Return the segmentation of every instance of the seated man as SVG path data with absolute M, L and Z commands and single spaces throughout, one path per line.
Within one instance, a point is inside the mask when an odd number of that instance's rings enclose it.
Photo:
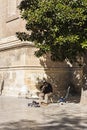
M 49 102 L 49 98 L 52 94 L 53 91 L 52 86 L 51 84 L 45 81 L 44 80 L 43 85 L 40 86 L 39 100 L 40 104 L 43 103 L 44 103 L 48 104 Z

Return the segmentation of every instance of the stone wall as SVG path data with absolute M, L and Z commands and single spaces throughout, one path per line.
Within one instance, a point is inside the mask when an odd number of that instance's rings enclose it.
M 14 37 L 9 37 L 11 38 L 5 38 L 2 40 L 1 40 L 0 44 L 1 42 L 0 47 L 0 72 L 1 82 L 0 84 L 4 83 L 3 84 L 2 96 L 3 95 L 13 95 L 18 96 L 19 91 L 20 93 L 21 86 L 23 86 L 24 82 L 24 71 L 23 67 L 25 64 L 25 48 L 19 47 L 19 41 L 15 40 L 17 39 L 14 40 Z
M 73 82 L 77 88 L 79 91 L 79 89 L 81 86 L 81 81 L 82 69 L 77 66 L 73 67 L 70 68 L 64 61 L 64 63 L 56 62 L 52 62 L 49 55 L 44 57 L 38 58 L 34 55 L 34 53 L 36 49 L 32 43 L 26 42 L 21 42 L 14 36 L 10 36 L 12 37 L 4 38 L 0 41 L 0 77 L 1 82 L 0 83 L 2 87 L 2 95 L 15 96 L 26 96 L 27 93 L 29 97 L 37 97 L 38 87 L 40 86 L 41 82 L 43 79 L 44 78 L 49 82 L 52 84 L 54 92 L 55 93 L 60 96 L 66 93 L 66 90 L 68 86 L 69 82 Z
M 25 29 L 25 21 L 20 18 L 20 13 L 17 7 L 19 4 L 21 0 L 12 0 L 14 1 L 10 0 L 0 0 L 0 39 L 11 36 L 16 35 L 14 34 L 18 31 L 24 31 Z
M 52 62 L 50 59 L 49 55 L 44 57 L 39 58 L 39 59 L 35 57 L 34 53 L 36 49 L 34 48 L 36 47 L 31 47 L 33 48 L 26 48 L 26 61 L 25 63 L 27 67 L 25 73 L 25 83 L 27 87 L 28 85 L 30 90 L 33 94 L 34 90 L 36 93 L 37 89 L 35 88 L 37 88 L 41 85 L 41 81 L 45 78 L 47 81 L 51 83 L 53 87 L 54 93 L 60 96 L 64 96 L 66 93 L 67 89 L 71 82 L 75 87 L 77 92 L 80 93 L 81 88 L 82 84 L 82 68 L 80 68 L 76 65 L 73 66 L 75 67 L 70 67 L 65 63 L 67 62 L 62 63 L 64 62 Z

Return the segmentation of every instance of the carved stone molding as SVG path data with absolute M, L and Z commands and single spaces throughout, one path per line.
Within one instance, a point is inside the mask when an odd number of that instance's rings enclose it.
M 24 42 L 26 41 L 21 42 L 16 36 L 9 36 L 11 37 L 7 37 L 0 40 L 0 51 L 3 51 L 9 49 L 21 47 L 26 46 L 33 46 L 35 45 L 31 42 Z

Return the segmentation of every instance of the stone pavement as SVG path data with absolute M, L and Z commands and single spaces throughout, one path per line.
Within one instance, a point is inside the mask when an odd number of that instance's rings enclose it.
M 42 106 L 37 108 L 33 107 L 28 107 L 28 103 L 32 101 L 28 99 L 19 98 L 9 97 L 0 97 L 0 130 L 87 130 L 87 105 L 83 106 L 79 104 L 69 103 L 67 103 L 63 105 L 55 104 L 51 104 L 47 106 Z

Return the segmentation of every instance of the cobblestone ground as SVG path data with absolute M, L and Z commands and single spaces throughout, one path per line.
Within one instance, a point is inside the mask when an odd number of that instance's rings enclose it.
M 84 106 L 77 104 L 71 103 L 67 103 L 63 105 L 55 104 L 51 104 L 47 106 L 42 106 L 37 108 L 33 107 L 28 107 L 28 103 L 32 101 L 28 99 L 17 98 L 9 97 L 0 97 L 0 130 L 87 130 L 87 107 L 86 105 Z

